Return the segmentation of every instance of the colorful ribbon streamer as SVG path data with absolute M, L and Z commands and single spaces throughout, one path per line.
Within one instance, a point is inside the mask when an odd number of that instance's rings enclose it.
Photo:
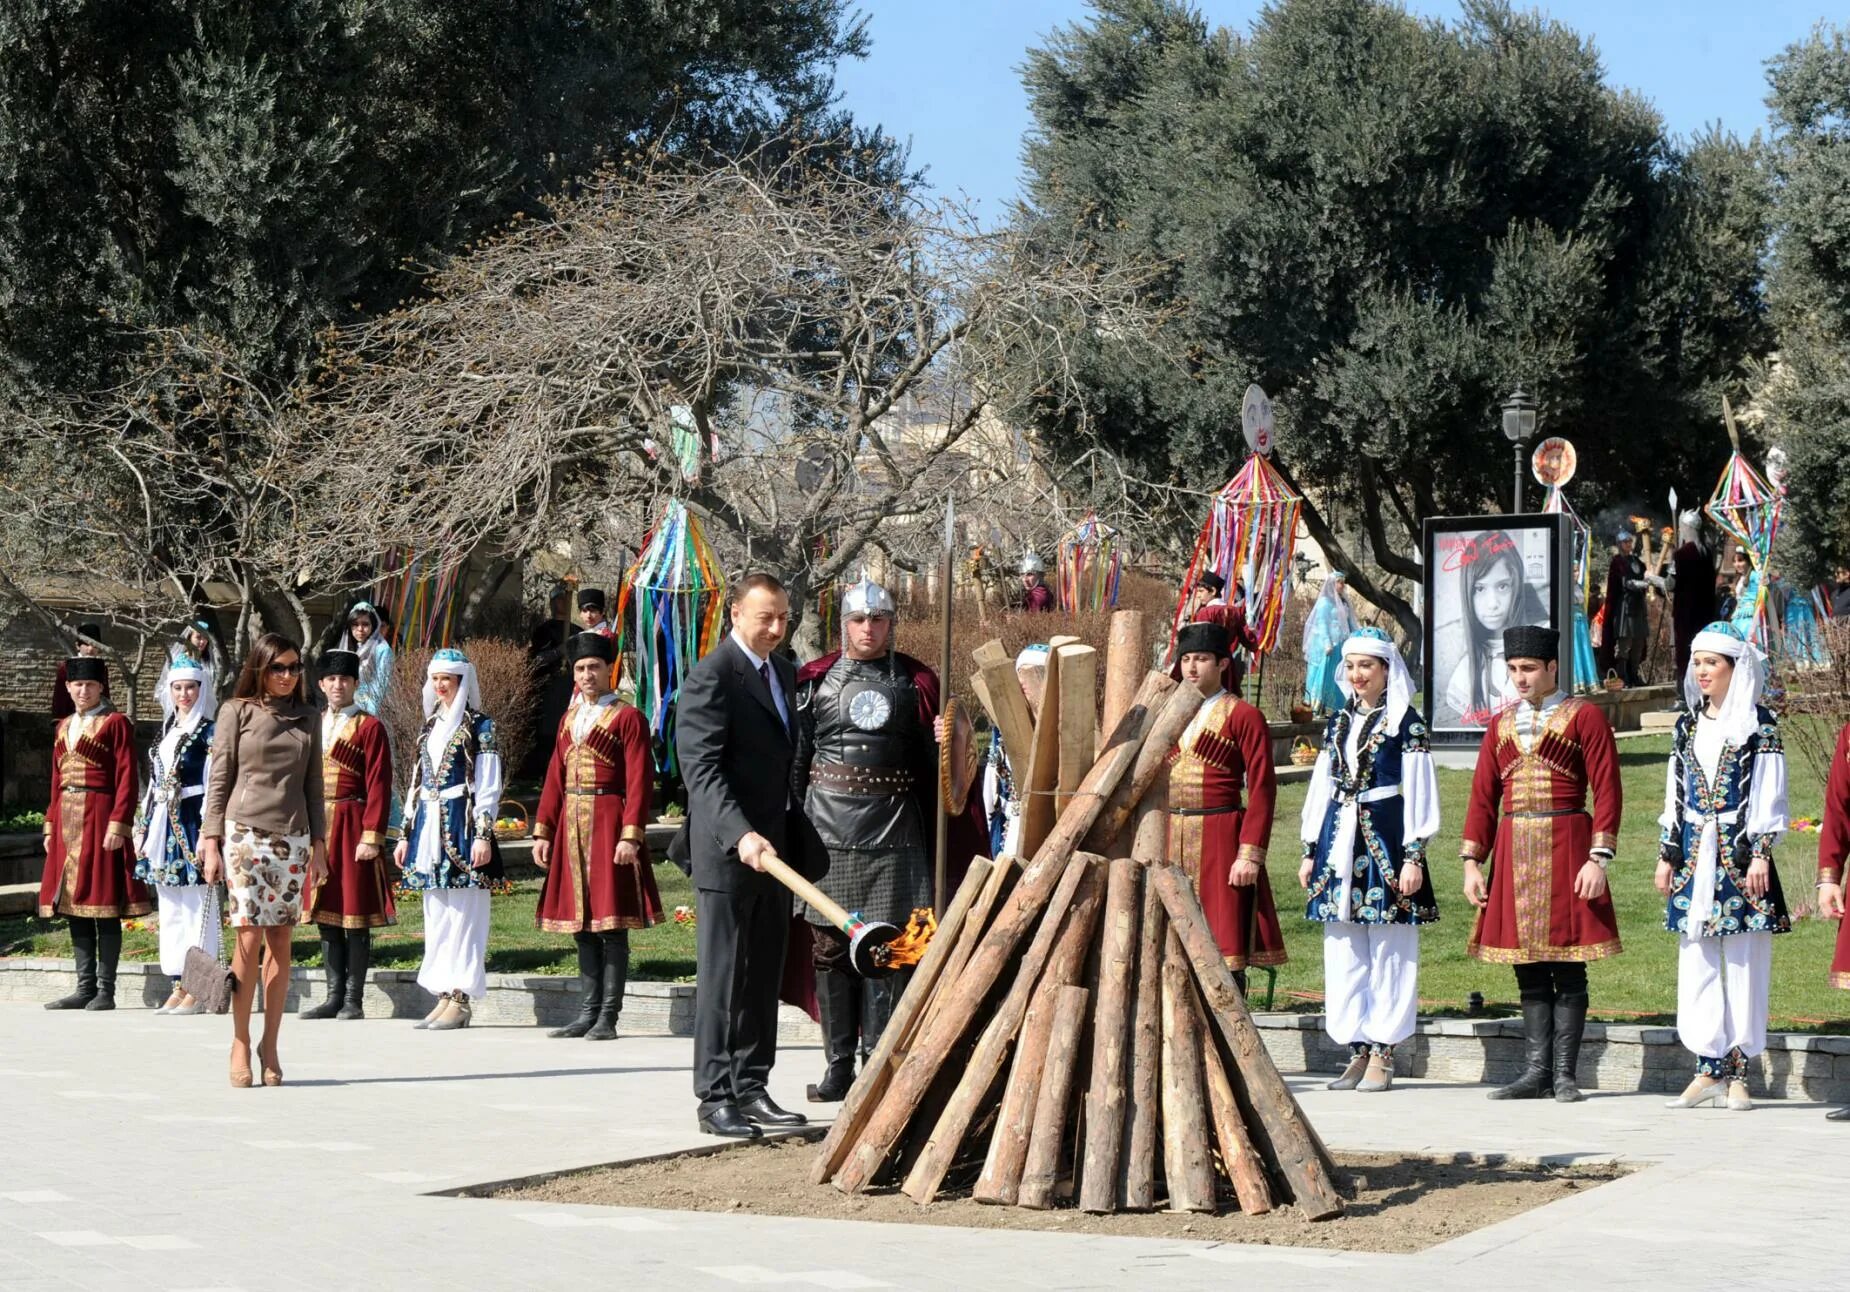
M 1732 454 L 1705 509 L 1707 515 L 1746 550 L 1757 572 L 1752 639 L 1763 650 L 1768 649 L 1767 596 L 1771 581 L 1769 562 L 1780 524 L 1781 499 L 1777 491 L 1754 468 L 1738 450 Z
M 659 523 L 645 537 L 642 553 L 627 574 L 619 596 L 616 618 L 619 654 L 627 644 L 634 648 L 637 704 L 648 720 L 658 749 L 658 766 L 663 772 L 678 774 L 673 734 L 675 702 L 679 687 L 696 662 L 719 644 L 725 609 L 725 582 L 716 557 L 697 518 L 679 500 L 670 500 Z
M 1209 569 L 1224 578 L 1229 601 L 1244 584 L 1247 623 L 1257 636 L 1259 654 L 1270 653 L 1276 646 L 1289 587 L 1302 501 L 1264 457 L 1253 455 L 1235 477 L 1215 496 L 1195 547 L 1172 622 L 1170 646 L 1186 615 L 1188 602 L 1200 573 Z
M 1064 611 L 1094 611 L 1113 608 L 1117 603 L 1121 570 L 1121 556 L 1115 549 L 1116 529 L 1097 520 L 1096 513 L 1089 512 L 1083 521 L 1059 538 L 1056 559 L 1059 606 Z

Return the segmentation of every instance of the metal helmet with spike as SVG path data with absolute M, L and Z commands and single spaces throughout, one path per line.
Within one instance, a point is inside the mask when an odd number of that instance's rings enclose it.
M 862 577 L 846 589 L 842 596 L 840 614 L 843 621 L 852 616 L 896 616 L 896 607 L 892 595 L 885 587 L 869 578 L 863 573 Z
M 1018 566 L 1018 573 L 1024 575 L 1032 573 L 1045 573 L 1045 563 L 1038 553 L 1030 550 L 1021 559 Z

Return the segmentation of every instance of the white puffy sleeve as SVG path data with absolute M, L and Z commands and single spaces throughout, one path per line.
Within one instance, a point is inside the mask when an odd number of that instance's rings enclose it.
M 1752 780 L 1748 799 L 1744 832 L 1755 840 L 1755 853 L 1768 849 L 1788 827 L 1787 776 L 1783 747 L 1774 728 L 1763 727 L 1760 736 L 1761 746 L 1752 764 Z
M 1403 837 L 1405 845 L 1422 844 L 1437 834 L 1441 823 L 1441 812 L 1435 765 L 1429 747 L 1407 749 L 1402 756 L 1401 791 L 1403 802 Z
M 1330 753 L 1327 747 L 1318 754 L 1301 816 L 1300 835 L 1307 854 L 1314 849 L 1321 836 L 1329 804 L 1335 792 Z
M 501 801 L 504 784 L 504 766 L 492 720 L 483 716 L 478 727 L 478 748 L 474 765 L 473 797 L 477 835 L 483 835 L 492 830 Z

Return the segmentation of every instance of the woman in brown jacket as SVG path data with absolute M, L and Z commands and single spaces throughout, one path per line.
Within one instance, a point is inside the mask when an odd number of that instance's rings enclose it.
M 246 661 L 233 693 L 219 713 L 198 851 L 207 883 L 215 883 L 223 873 L 227 885 L 229 922 L 236 933 L 230 1082 L 237 1087 L 251 1087 L 250 1020 L 259 947 L 264 948 L 264 1030 L 258 1050 L 264 1086 L 283 1084 L 277 1045 L 289 981 L 292 930 L 300 918 L 303 895 L 327 877 L 320 715 L 307 698 L 302 654 L 296 644 L 271 632 L 260 637 Z

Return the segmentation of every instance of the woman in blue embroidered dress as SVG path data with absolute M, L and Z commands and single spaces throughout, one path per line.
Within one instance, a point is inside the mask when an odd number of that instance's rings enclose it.
M 1698 1056 L 1696 1077 L 1671 1107 L 1694 1107 L 1724 1100 L 1730 1109 L 1752 1109 L 1746 1082 L 1747 1061 L 1765 1050 L 1772 935 L 1790 931 L 1790 918 L 1773 859 L 1774 844 L 1787 827 L 1786 770 L 1777 721 L 1759 702 L 1765 678 L 1765 658 L 1734 624 L 1718 621 L 1695 636 L 1684 686 L 1687 711 L 1677 719 L 1669 764 L 1656 887 L 1667 898 L 1666 928 L 1679 936 L 1677 1028 L 1681 1042 Z
M 1327 1030 L 1333 1041 L 1351 1047 L 1351 1061 L 1330 1088 L 1382 1092 L 1392 1085 L 1394 1047 L 1413 1033 L 1417 1013 L 1418 927 L 1438 921 L 1436 898 L 1425 864 L 1426 843 L 1440 828 L 1440 807 L 1427 730 L 1411 706 L 1413 686 L 1407 668 L 1385 631 L 1365 627 L 1342 643 L 1344 705 L 1329 720 L 1300 823 L 1304 854 L 1298 878 L 1309 894 L 1305 918 L 1323 924 Z
M 169 997 L 156 1014 L 199 1014 L 200 1004 L 180 986 L 187 949 L 197 946 L 216 958 L 221 935 L 216 886 L 206 884 L 196 852 L 204 806 L 216 707 L 212 670 L 196 659 L 177 655 L 164 670 L 166 720 L 161 739 L 150 755 L 150 778 L 140 803 L 135 828 L 135 877 L 155 889 L 158 902 L 160 965 L 173 981 Z
M 472 1002 L 486 991 L 485 963 L 489 922 L 489 883 L 503 874 L 492 830 L 505 775 L 492 721 L 482 710 L 481 692 L 472 666 L 459 649 L 438 649 L 428 666 L 424 697 L 426 720 L 420 741 L 418 768 L 404 809 L 409 826 L 394 855 L 409 888 L 422 892 L 426 949 L 417 982 L 439 999 L 419 1028 L 450 1030 L 469 1026 Z

